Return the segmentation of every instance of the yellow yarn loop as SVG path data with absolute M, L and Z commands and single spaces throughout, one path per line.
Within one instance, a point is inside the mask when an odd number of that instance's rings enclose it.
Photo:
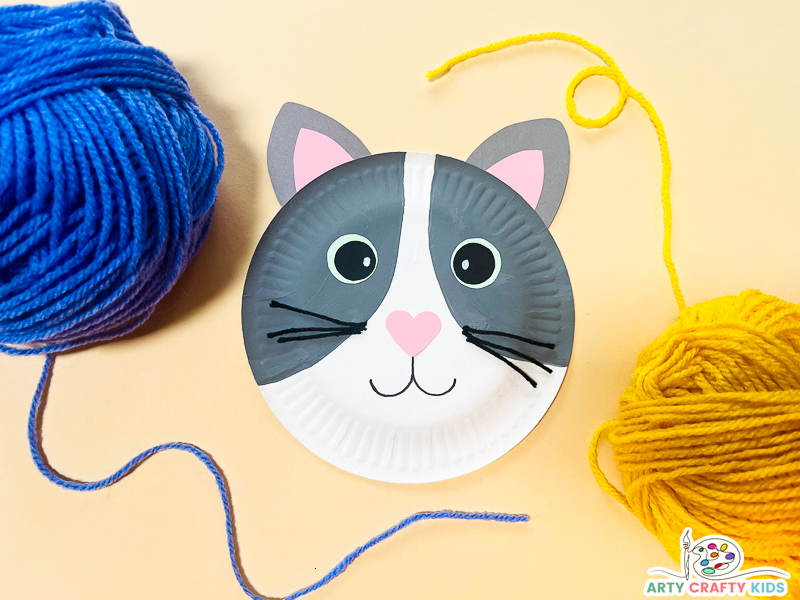
M 618 418 L 599 426 L 592 439 L 589 452 L 590 467 L 601 487 L 636 516 L 661 542 L 674 560 L 680 559 L 680 535 L 685 527 L 692 526 L 695 538 L 716 532 L 737 539 L 746 553 L 746 566 L 775 566 L 791 572 L 788 597 L 800 599 L 800 429 L 800 306 L 751 290 L 686 307 L 671 254 L 672 212 L 669 185 L 671 166 L 665 130 L 655 110 L 643 94 L 630 85 L 611 57 L 602 49 L 577 36 L 557 31 L 518 37 L 465 52 L 426 75 L 430 81 L 442 76 L 456 65 L 471 58 L 527 42 L 555 40 L 576 44 L 600 57 L 606 65 L 584 68 L 568 85 L 566 102 L 569 116 L 579 127 L 603 128 L 619 116 L 629 97 L 644 109 L 657 132 L 662 162 L 661 193 L 664 216 L 663 255 L 679 310 L 679 320 L 640 353 L 630 386 L 620 398 Z M 576 88 L 590 76 L 605 76 L 620 86 L 619 102 L 603 117 L 591 120 L 579 114 L 573 101 Z M 599 467 L 597 448 L 601 437 L 608 435 L 625 491 L 613 486 Z
M 599 128 L 604 127 L 619 116 L 626 103 L 630 87 L 624 79 L 621 72 L 609 67 L 597 66 L 587 68 L 578 73 L 570 83 L 567 89 L 567 96 L 566 100 L 568 113 L 575 123 L 586 128 Z M 604 76 L 617 83 L 620 89 L 620 94 L 617 104 L 603 117 L 596 119 L 585 118 L 577 111 L 574 98 L 575 92 L 580 83 L 592 76 Z

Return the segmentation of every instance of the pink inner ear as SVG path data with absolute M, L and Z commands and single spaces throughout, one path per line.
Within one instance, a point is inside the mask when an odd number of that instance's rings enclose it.
M 508 185 L 524 198 L 532 208 L 536 209 L 542 192 L 544 177 L 544 171 L 543 154 L 541 150 L 526 150 L 512 154 L 490 167 L 487 171 Z
M 316 131 L 303 128 L 299 131 L 293 155 L 295 186 L 297 191 L 319 176 L 335 167 L 352 160 L 352 158 L 339 144 L 329 137 Z

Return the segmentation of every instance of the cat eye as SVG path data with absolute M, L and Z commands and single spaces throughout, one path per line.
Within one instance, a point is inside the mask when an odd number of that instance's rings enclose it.
M 485 287 L 494 282 L 499 274 L 501 266 L 501 257 L 494 245 L 482 238 L 470 238 L 460 243 L 453 252 L 451 263 L 452 271 L 459 282 L 467 287 L 478 289 Z
M 371 242 L 366 238 L 357 234 L 346 234 L 336 239 L 329 248 L 327 254 L 327 260 L 329 269 L 334 276 L 343 283 L 354 284 L 362 282 L 371 276 L 377 265 L 377 251 Z

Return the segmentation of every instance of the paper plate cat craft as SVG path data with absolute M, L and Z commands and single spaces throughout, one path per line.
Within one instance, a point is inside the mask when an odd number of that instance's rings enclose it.
M 514 124 L 492 135 L 464 161 L 437 155 L 405 151 L 371 155 L 362 142 L 344 126 L 313 109 L 289 103 L 278 114 L 268 145 L 268 170 L 281 207 L 255 249 L 244 287 L 242 314 L 244 340 L 250 367 L 265 399 L 283 425 L 313 453 L 348 472 L 383 481 L 409 483 L 437 481 L 468 473 L 497 459 L 521 441 L 542 418 L 560 389 L 571 354 L 574 328 L 573 296 L 567 270 L 548 228 L 561 204 L 570 164 L 566 130 L 558 120 L 543 119 Z

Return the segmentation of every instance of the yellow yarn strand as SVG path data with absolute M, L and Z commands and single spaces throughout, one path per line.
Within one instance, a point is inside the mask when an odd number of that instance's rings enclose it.
M 566 96 L 567 111 L 571 119 L 578 125 L 585 128 L 602 128 L 616 119 L 622 111 L 628 98 L 633 99 L 645 110 L 656 130 L 660 147 L 662 167 L 661 192 L 664 217 L 664 231 L 663 254 L 675 298 L 680 310 L 684 310 L 686 306 L 671 253 L 672 221 L 672 211 L 669 184 L 671 169 L 671 163 L 666 136 L 663 125 L 654 108 L 641 92 L 631 86 L 611 56 L 601 48 L 577 36 L 560 32 L 548 32 L 517 37 L 468 51 L 449 60 L 440 67 L 427 73 L 426 78 L 431 82 L 445 75 L 455 66 L 472 58 L 491 53 L 510 47 L 531 42 L 548 41 L 562 41 L 578 45 L 599 57 L 606 65 L 586 68 L 577 74 L 568 85 Z M 621 91 L 617 104 L 603 117 L 596 119 L 586 118 L 579 113 L 575 105 L 574 95 L 577 88 L 583 81 L 594 76 L 604 76 L 615 82 Z
M 735 538 L 744 548 L 747 566 L 775 566 L 792 573 L 787 597 L 800 600 L 800 431 L 800 306 L 753 289 L 686 307 L 671 253 L 672 213 L 669 185 L 671 165 L 665 130 L 655 110 L 645 96 L 630 85 L 612 58 L 601 48 L 577 36 L 557 31 L 517 37 L 465 52 L 426 74 L 433 81 L 468 59 L 529 42 L 560 41 L 580 45 L 606 63 L 579 71 L 567 88 L 566 101 L 568 116 L 580 127 L 601 129 L 616 119 L 630 97 L 645 110 L 657 133 L 662 162 L 661 195 L 664 217 L 663 255 L 680 313 L 678 321 L 639 354 L 631 384 L 620 397 L 618 418 L 599 426 L 590 442 L 589 465 L 600 486 L 633 514 L 658 538 L 673 559 L 680 560 L 680 535 L 685 527 L 692 526 L 695 538 L 715 532 Z M 605 76 L 616 83 L 621 91 L 617 104 L 602 118 L 590 119 L 578 114 L 573 96 L 580 83 L 592 76 Z M 608 436 L 625 491 L 618 490 L 607 478 L 598 464 L 598 445 L 602 436 Z

